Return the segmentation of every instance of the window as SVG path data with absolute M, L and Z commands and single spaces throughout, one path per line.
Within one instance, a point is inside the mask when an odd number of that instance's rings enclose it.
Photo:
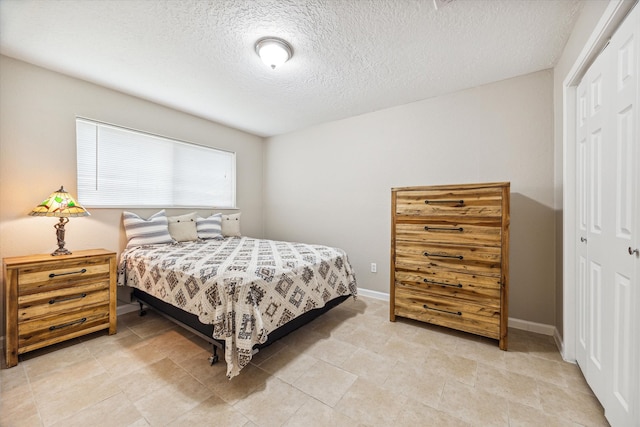
M 84 206 L 109 208 L 136 207 L 172 207 L 235 208 L 235 153 L 220 150 L 84 119 L 78 118 L 76 122 L 78 199 Z

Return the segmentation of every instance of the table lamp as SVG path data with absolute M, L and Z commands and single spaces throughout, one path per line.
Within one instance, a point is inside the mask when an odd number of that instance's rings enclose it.
M 64 239 L 65 233 L 65 224 L 69 222 L 69 217 L 87 216 L 91 214 L 85 208 L 78 204 L 72 196 L 61 187 L 59 190 L 53 193 L 46 199 L 32 210 L 28 215 L 35 216 L 59 217 L 60 219 L 58 223 L 54 225 L 56 232 L 58 248 L 51 254 L 52 256 L 65 255 L 69 255 L 72 253 L 64 247 L 65 243 Z

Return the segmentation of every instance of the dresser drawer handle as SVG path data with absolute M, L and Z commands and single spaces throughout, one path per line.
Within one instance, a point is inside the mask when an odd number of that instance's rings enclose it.
M 436 200 L 425 200 L 425 204 L 453 204 L 457 206 L 455 207 L 459 207 L 464 206 L 464 200 L 452 200 L 442 199 L 438 199 Z
M 456 312 L 430 307 L 428 307 L 425 303 L 422 307 L 428 310 L 431 310 L 445 313 L 454 315 L 461 316 L 462 314 L 460 311 Z
M 50 300 L 49 299 L 49 304 L 54 304 L 58 302 L 61 302 L 76 299 L 80 299 L 86 297 L 87 295 L 86 293 L 82 293 L 82 294 L 74 296 L 63 298 L 56 299 L 54 298 Z
M 424 252 L 424 256 L 429 257 L 434 257 L 449 258 L 453 258 L 461 260 L 463 259 L 463 256 L 461 255 L 456 255 L 440 254 L 436 254 L 432 253 Z
M 451 284 L 443 282 L 436 281 L 427 279 L 423 279 L 423 282 L 429 284 L 434 284 L 439 285 L 452 287 L 461 288 L 463 287 L 463 285 L 459 283 L 460 284 Z
M 87 272 L 87 271 L 84 267 L 83 269 L 76 271 L 69 272 L 63 273 L 53 273 L 49 274 L 49 278 L 53 278 L 59 276 L 61 276 L 73 274 L 81 274 Z
M 53 331 L 59 329 L 60 329 L 78 324 L 82 324 L 82 323 L 86 322 L 87 318 L 86 317 L 75 321 L 59 325 L 50 326 L 48 330 Z
M 461 227 L 432 227 L 426 226 L 424 227 L 425 231 L 457 231 L 462 232 L 465 230 Z

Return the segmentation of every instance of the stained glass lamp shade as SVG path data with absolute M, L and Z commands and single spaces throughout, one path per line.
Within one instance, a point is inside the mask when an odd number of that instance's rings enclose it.
M 69 221 L 69 217 L 73 217 L 86 216 L 90 215 L 86 209 L 77 203 L 73 197 L 61 187 L 59 190 L 53 193 L 46 199 L 32 210 L 28 215 L 37 216 L 60 217 L 59 221 L 54 227 L 56 230 L 58 249 L 51 254 L 52 256 L 63 255 L 68 255 L 72 253 L 64 247 L 65 225 Z

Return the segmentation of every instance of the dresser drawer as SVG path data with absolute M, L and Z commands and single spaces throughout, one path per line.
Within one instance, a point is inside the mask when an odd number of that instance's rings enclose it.
M 51 289 L 65 287 L 82 281 L 109 280 L 110 266 L 108 258 L 99 257 L 90 259 L 70 260 L 65 262 L 49 263 L 27 267 L 20 268 L 18 272 L 18 294 L 23 295 L 41 292 Z
M 396 289 L 403 288 L 411 288 L 417 292 L 422 291 L 441 296 L 464 299 L 470 301 L 485 304 L 499 308 L 500 304 L 500 292 L 501 290 L 500 279 L 495 277 L 478 276 L 444 272 L 433 272 L 432 274 L 416 272 L 400 271 L 396 271 L 395 276 L 396 284 L 395 282 Z
M 395 264 L 396 269 L 426 272 L 446 271 L 487 276 L 500 277 L 501 271 L 501 251 L 499 247 L 478 247 L 460 246 L 432 243 L 397 242 Z
M 80 307 L 55 316 L 48 316 L 20 322 L 18 326 L 18 345 L 20 354 L 41 347 L 66 340 L 95 331 L 109 328 L 109 303 L 90 307 Z
M 460 218 L 467 217 L 478 218 L 483 221 L 493 221 L 499 224 L 502 216 L 502 191 L 498 188 L 489 188 L 475 189 L 441 189 L 402 191 L 397 191 L 396 198 L 396 216 L 420 216 L 454 218 Z
M 50 316 L 74 309 L 78 307 L 108 303 L 110 298 L 109 289 L 109 279 L 105 280 L 83 285 L 64 288 L 46 292 L 23 295 L 18 297 L 18 321 L 25 321 L 39 317 Z
M 400 242 L 417 242 L 444 243 L 458 245 L 493 246 L 500 247 L 501 243 L 501 230 L 500 226 L 490 225 L 475 225 L 467 223 L 463 221 L 451 222 L 432 220 L 429 218 L 421 218 L 416 222 L 398 222 L 396 225 L 396 239 Z
M 474 333 L 493 338 L 498 339 L 500 335 L 500 308 L 498 307 L 475 303 L 465 300 L 434 294 L 409 286 L 401 286 L 396 289 L 395 296 L 395 315 Z

